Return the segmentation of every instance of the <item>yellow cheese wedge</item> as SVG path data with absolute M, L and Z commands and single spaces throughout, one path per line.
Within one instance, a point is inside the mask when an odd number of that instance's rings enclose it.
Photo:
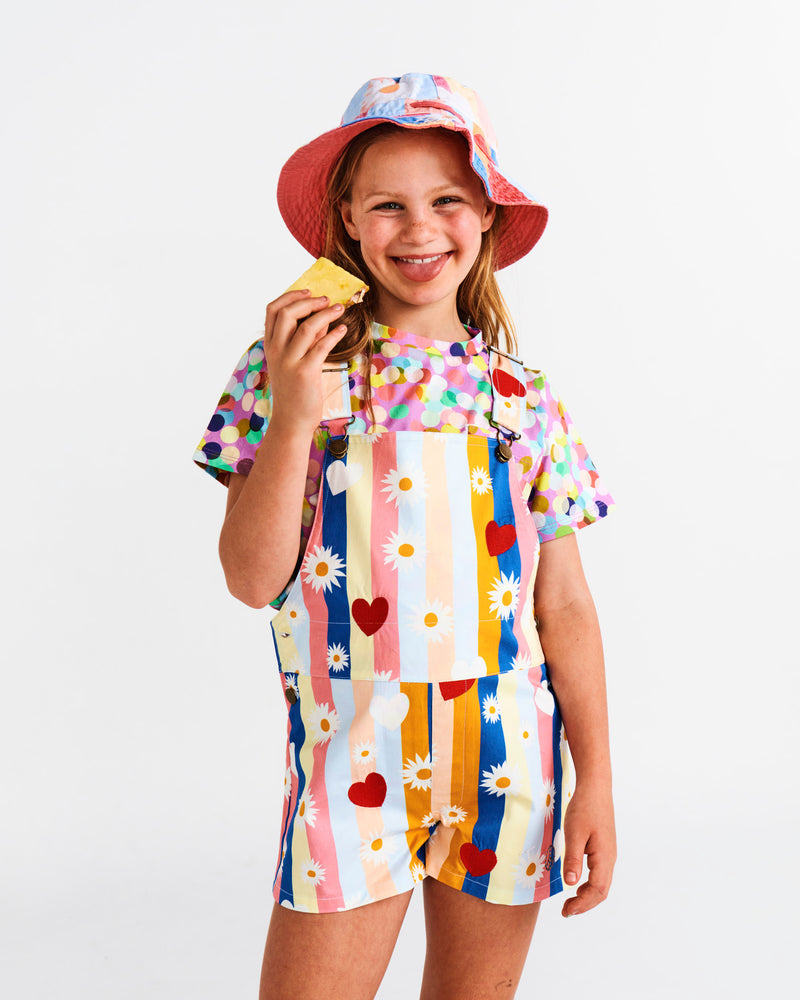
M 362 281 L 326 258 L 321 257 L 292 284 L 286 291 L 310 289 L 312 296 L 328 296 L 331 305 L 340 304 L 347 305 L 361 301 L 369 287 Z

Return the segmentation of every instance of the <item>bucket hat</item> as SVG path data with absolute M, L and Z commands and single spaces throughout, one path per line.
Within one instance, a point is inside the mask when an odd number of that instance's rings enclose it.
M 547 210 L 501 172 L 497 162 L 496 141 L 485 107 L 476 93 L 451 78 L 410 72 L 400 77 L 382 77 L 369 80 L 355 94 L 344 113 L 340 125 L 298 149 L 285 164 L 280 173 L 277 193 L 279 210 L 291 234 L 315 257 L 322 255 L 325 241 L 325 222 L 321 211 L 331 170 L 348 143 L 361 132 L 386 122 L 408 129 L 443 128 L 463 134 L 469 144 L 469 164 L 482 183 L 489 200 L 506 208 L 504 225 L 499 235 L 494 266 L 498 271 L 526 255 L 539 239 L 547 221 Z

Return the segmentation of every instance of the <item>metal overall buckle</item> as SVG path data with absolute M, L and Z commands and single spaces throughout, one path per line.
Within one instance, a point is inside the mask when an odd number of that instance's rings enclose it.
M 521 434 L 512 431 L 500 425 L 489 415 L 488 420 L 491 426 L 496 429 L 497 439 L 497 444 L 495 448 L 495 456 L 498 461 L 502 463 L 507 463 L 513 457 L 512 444 L 521 438 Z
M 341 460 L 347 454 L 348 448 L 348 443 L 347 428 L 354 422 L 355 417 L 351 416 L 345 427 L 343 435 L 333 435 L 329 433 L 327 444 L 327 448 L 332 457 L 337 460 Z

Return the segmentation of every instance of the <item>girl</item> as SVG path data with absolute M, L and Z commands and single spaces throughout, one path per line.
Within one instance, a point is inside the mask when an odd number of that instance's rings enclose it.
M 229 487 L 219 551 L 230 593 L 254 608 L 277 607 L 272 626 L 288 711 L 285 799 L 273 912 L 263 960 L 261 998 L 373 998 L 384 974 L 414 885 L 422 882 L 428 943 L 421 994 L 425 1000 L 515 995 L 541 900 L 579 882 L 585 853 L 589 877 L 563 906 L 564 916 L 585 912 L 606 897 L 616 859 L 602 654 L 595 612 L 580 565 L 574 530 L 606 515 L 611 502 L 563 406 L 545 378 L 515 359 L 512 326 L 493 273 L 523 256 L 538 241 L 548 214 L 501 173 L 487 114 L 474 93 L 448 78 L 412 74 L 368 81 L 353 98 L 340 125 L 296 152 L 284 166 L 277 191 L 281 212 L 292 234 L 315 256 L 323 253 L 370 284 L 365 303 L 345 309 L 299 290 L 281 295 L 267 306 L 265 333 L 238 364 L 196 454 L 196 461 Z M 578 775 L 573 782 L 566 732 Z

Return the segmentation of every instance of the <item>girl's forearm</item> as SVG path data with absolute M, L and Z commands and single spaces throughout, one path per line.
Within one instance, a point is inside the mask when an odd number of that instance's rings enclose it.
M 539 617 L 539 632 L 552 684 L 563 720 L 578 780 L 611 783 L 611 777 L 606 690 L 601 636 L 594 605 L 588 592 L 566 606 L 548 611 Z
M 229 591 L 237 598 L 252 607 L 263 607 L 280 594 L 290 577 L 298 559 L 303 501 L 311 440 L 306 431 L 289 420 L 284 422 L 274 415 L 258 450 L 253 465 L 224 521 L 219 540 L 219 553 Z

